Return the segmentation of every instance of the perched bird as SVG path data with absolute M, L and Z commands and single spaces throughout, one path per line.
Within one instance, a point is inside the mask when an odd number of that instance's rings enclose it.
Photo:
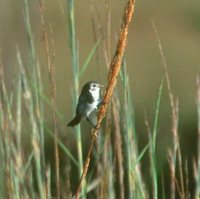
M 95 126 L 91 121 L 89 117 L 91 113 L 95 110 L 97 110 L 101 102 L 100 92 L 100 88 L 103 87 L 103 86 L 94 81 L 88 81 L 83 87 L 81 93 L 79 97 L 78 102 L 76 109 L 76 114 L 73 120 L 71 121 L 67 124 L 69 127 L 73 127 L 79 124 L 82 118 L 86 118 L 92 125 L 93 127 Z

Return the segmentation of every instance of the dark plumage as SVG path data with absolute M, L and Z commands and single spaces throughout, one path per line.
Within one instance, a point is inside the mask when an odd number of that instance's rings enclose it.
M 76 109 L 76 114 L 72 121 L 71 121 L 67 124 L 69 127 L 73 127 L 79 124 L 82 118 L 84 117 L 94 126 L 89 117 L 90 113 L 97 109 L 100 102 L 100 87 L 102 87 L 101 85 L 94 81 L 90 81 L 84 85 L 82 89 L 81 93 L 79 97 L 78 102 Z

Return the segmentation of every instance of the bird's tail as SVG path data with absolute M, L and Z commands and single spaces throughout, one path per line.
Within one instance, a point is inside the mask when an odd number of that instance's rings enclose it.
M 67 126 L 72 127 L 73 127 L 79 124 L 81 120 L 81 117 L 79 116 L 75 116 L 73 120 L 68 123 Z

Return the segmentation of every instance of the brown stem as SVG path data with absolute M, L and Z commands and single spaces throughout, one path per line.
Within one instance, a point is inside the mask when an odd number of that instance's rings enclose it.
M 55 75 L 56 77 L 55 58 L 55 54 L 54 43 L 53 39 L 49 39 L 48 35 L 47 26 L 44 14 L 45 13 L 45 9 L 44 0 L 39 0 L 39 4 L 40 12 L 41 22 L 43 29 L 43 36 L 45 48 L 45 51 L 47 59 L 48 70 L 49 74 L 49 79 L 51 88 L 50 92 L 51 90 L 50 96 L 51 94 L 51 101 L 53 109 L 53 115 L 52 117 L 54 129 L 54 153 L 55 157 L 56 175 L 56 186 L 57 198 L 60 198 L 60 181 L 59 172 L 60 174 L 59 168 L 60 162 L 59 158 L 58 141 L 57 122 L 56 111 L 55 113 L 56 105 L 56 93 L 57 95 L 56 88 L 56 82 Z M 50 28 L 51 34 L 53 31 L 51 25 Z
M 117 81 L 117 77 L 121 66 L 122 60 L 127 42 L 128 28 L 129 25 L 131 21 L 133 15 L 135 4 L 135 0 L 129 0 L 125 7 L 123 17 L 120 33 L 119 34 L 118 41 L 115 53 L 110 65 L 110 68 L 108 78 L 108 82 L 107 86 L 102 105 L 100 107 L 98 115 L 97 125 L 92 131 L 92 138 L 87 157 L 84 166 L 81 178 L 75 194 L 75 198 L 78 199 L 79 197 L 79 192 L 82 185 L 84 179 L 87 173 L 90 162 L 92 149 L 98 134 L 98 130 L 100 127 L 102 121 L 107 111 L 108 103 L 110 102 L 113 92 L 115 86 Z

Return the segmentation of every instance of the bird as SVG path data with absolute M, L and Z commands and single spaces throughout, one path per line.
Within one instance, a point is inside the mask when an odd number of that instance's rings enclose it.
M 94 128 L 95 126 L 92 122 L 89 117 L 91 113 L 95 110 L 97 110 L 101 103 L 102 103 L 102 99 L 100 95 L 100 91 L 103 86 L 95 81 L 88 81 L 83 87 L 81 91 L 81 93 L 78 99 L 78 104 L 77 104 L 75 117 L 67 124 L 67 126 L 72 127 L 73 127 L 79 124 L 80 123 L 82 118 L 86 118 L 86 119 Z

